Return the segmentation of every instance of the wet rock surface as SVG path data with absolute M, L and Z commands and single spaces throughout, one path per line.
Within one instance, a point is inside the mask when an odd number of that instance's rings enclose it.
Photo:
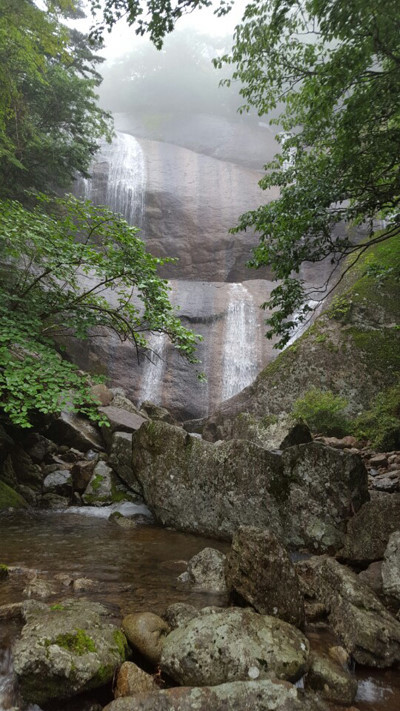
M 335 660 L 328 655 L 319 653 L 312 652 L 310 655 L 309 666 L 305 681 L 305 686 L 317 692 L 327 701 L 346 706 L 350 706 L 356 697 L 357 687 L 357 682 L 350 672 Z

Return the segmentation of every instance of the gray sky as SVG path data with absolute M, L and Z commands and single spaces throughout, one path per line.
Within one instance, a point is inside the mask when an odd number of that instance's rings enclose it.
M 234 7 L 230 13 L 226 16 L 219 18 L 214 15 L 212 8 L 206 8 L 201 10 L 195 11 L 184 17 L 177 23 L 177 29 L 193 28 L 199 32 L 212 36 L 221 36 L 233 33 L 235 27 L 241 19 L 243 11 L 247 3 L 247 0 L 236 0 Z M 115 26 L 111 33 L 106 32 L 104 36 L 105 44 L 105 48 L 101 53 L 106 59 L 111 61 L 122 56 L 127 52 L 134 48 L 149 42 L 149 39 L 137 37 L 133 28 L 128 26 L 124 20 L 120 20 Z M 84 32 L 89 30 L 92 21 L 90 16 L 84 20 L 67 23 Z

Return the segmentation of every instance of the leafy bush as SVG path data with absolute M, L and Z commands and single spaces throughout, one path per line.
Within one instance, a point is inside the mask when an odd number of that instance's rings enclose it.
M 350 429 L 350 424 L 345 414 L 345 409 L 348 403 L 345 398 L 334 394 L 330 391 L 323 391 L 314 387 L 305 393 L 303 397 L 296 400 L 293 406 L 293 416 L 297 419 L 305 421 L 313 432 L 320 433 L 325 435 L 341 437 L 349 433 Z
M 146 332 L 164 332 L 175 347 L 189 362 L 196 363 L 195 350 L 199 337 L 183 326 L 168 298 L 169 284 L 157 275 L 158 266 L 172 260 L 158 259 L 147 252 L 144 244 L 137 236 L 138 229 L 130 226 L 121 218 L 105 208 L 94 207 L 89 201 L 80 201 L 71 196 L 52 200 L 41 194 L 37 208 L 30 212 L 16 201 L 0 201 L 0 268 L 2 278 L 0 282 L 0 414 L 15 425 L 29 428 L 34 413 L 55 413 L 67 406 L 84 412 L 93 419 L 99 419 L 95 403 L 90 395 L 90 378 L 60 356 L 55 341 L 61 337 L 84 339 L 113 332 L 122 340 L 130 341 L 139 352 L 147 347 Z
M 364 439 L 369 440 L 374 448 L 379 451 L 388 451 L 400 448 L 400 384 L 390 389 L 379 394 L 375 399 L 370 409 L 362 413 L 353 423 L 354 433 L 359 439 Z

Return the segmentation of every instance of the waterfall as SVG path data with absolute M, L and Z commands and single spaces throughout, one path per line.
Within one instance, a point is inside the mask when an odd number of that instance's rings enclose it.
M 234 395 L 251 383 L 257 375 L 259 367 L 258 358 L 258 352 L 259 328 L 257 316 L 258 310 L 254 303 L 253 297 L 243 284 L 231 284 L 229 291 L 229 302 L 227 313 L 224 341 L 222 372 L 222 400 L 226 400 Z
M 143 219 L 145 188 L 146 190 L 146 177 L 144 155 L 139 142 L 131 135 L 118 132 L 111 144 L 103 142 L 91 172 L 97 172 L 95 168 L 105 162 L 108 166 L 106 189 L 100 201 L 112 210 L 123 215 L 129 224 L 141 227 Z M 78 180 L 78 190 L 85 199 L 90 199 L 96 203 L 100 202 L 95 187 L 96 180 L 91 178 Z
M 145 401 L 149 401 L 159 406 L 162 401 L 162 393 L 163 381 L 166 365 L 165 361 L 167 348 L 168 339 L 165 333 L 151 333 L 148 338 L 148 345 L 152 352 L 149 353 L 143 367 L 141 385 L 138 400 L 139 406 Z
M 295 341 L 299 339 L 311 325 L 310 319 L 311 319 L 313 315 L 310 311 L 309 317 L 305 319 L 305 321 L 301 323 L 296 327 L 287 343 L 284 348 L 287 348 L 292 345 Z M 310 309 L 316 309 L 321 302 L 310 299 L 312 300 L 306 302 Z M 299 316 L 301 312 L 300 311 L 293 314 L 293 319 L 295 319 Z

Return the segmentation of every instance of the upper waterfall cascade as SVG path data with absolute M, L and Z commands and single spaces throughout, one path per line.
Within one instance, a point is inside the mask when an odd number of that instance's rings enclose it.
M 105 195 L 105 202 L 108 207 L 117 213 L 122 214 L 129 224 L 141 227 L 143 221 L 144 203 L 146 184 L 146 172 L 143 151 L 138 141 L 132 136 L 128 134 L 117 132 L 115 137 L 111 144 L 103 142 L 96 158 L 96 164 L 108 163 L 107 185 Z M 97 202 L 95 177 L 83 181 L 84 198 Z

